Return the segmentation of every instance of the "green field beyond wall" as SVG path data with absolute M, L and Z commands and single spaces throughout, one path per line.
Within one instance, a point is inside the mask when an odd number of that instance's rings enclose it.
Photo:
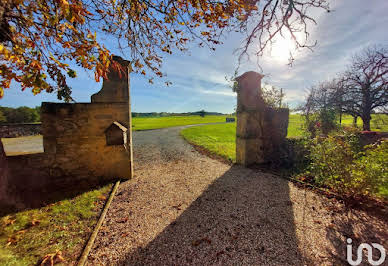
M 221 156 L 231 161 L 235 161 L 235 147 L 236 123 L 227 123 L 229 124 L 207 125 L 192 127 L 182 130 L 181 135 L 188 141 L 193 144 L 203 147 L 211 152 Z M 287 137 L 301 137 L 304 133 L 302 126 L 303 126 L 303 117 L 298 114 L 291 114 L 289 120 L 288 133 Z M 372 120 L 371 124 L 372 130 L 379 131 L 388 131 L 388 118 L 383 115 L 372 115 Z M 352 117 L 346 115 L 342 120 L 342 126 L 352 125 Z M 358 126 L 361 127 L 361 121 L 359 118 Z

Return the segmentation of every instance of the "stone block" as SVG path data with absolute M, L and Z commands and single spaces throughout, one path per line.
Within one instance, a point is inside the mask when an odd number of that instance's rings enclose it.
M 93 117 L 96 119 L 109 119 L 111 121 L 113 117 L 111 114 L 98 114 Z
M 56 153 L 57 139 L 54 137 L 44 135 L 43 139 L 43 143 L 44 153 L 50 154 L 54 154 Z
M 263 156 L 263 150 L 264 148 L 262 140 L 258 138 L 244 139 L 246 138 L 236 137 L 236 162 L 245 166 L 248 166 L 257 163 L 265 163 L 265 159 Z
M 245 138 L 255 137 L 261 135 L 262 133 L 263 128 L 262 123 L 260 119 L 260 112 L 247 112 L 243 112 L 237 113 L 237 123 L 236 132 L 237 136 Z

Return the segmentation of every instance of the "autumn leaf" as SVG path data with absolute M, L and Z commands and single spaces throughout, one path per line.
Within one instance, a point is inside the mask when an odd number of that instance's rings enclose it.
M 107 197 L 103 195 L 99 195 L 97 198 L 101 200 L 106 200 L 107 198 Z
M 33 219 L 30 223 L 31 226 L 36 226 L 40 224 L 40 221 L 38 220 Z
M 62 256 L 62 252 L 58 250 L 57 249 L 55 253 L 47 254 L 42 258 L 40 265 L 48 265 L 52 266 L 56 264 L 64 261 L 65 260 Z
M 75 71 L 71 69 L 69 69 L 67 73 L 69 77 L 73 78 L 77 77 L 77 75 L 76 71 Z
M 13 237 L 9 237 L 7 241 L 6 246 L 10 246 L 12 244 L 16 244 L 17 243 L 17 239 L 16 236 L 11 236 Z

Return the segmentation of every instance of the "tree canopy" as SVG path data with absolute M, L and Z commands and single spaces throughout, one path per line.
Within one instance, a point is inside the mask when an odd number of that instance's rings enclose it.
M 315 43 L 308 40 L 308 22 L 316 23 L 310 15 L 312 9 L 319 8 L 329 11 L 328 0 L 205 0 L 34 0 L 2 0 L 0 6 L 0 97 L 4 95 L 4 90 L 10 87 L 11 82 L 19 82 L 23 90 L 30 87 L 35 95 L 44 90 L 48 92 L 56 92 L 59 99 L 71 100 L 71 89 L 67 83 L 67 78 L 73 78 L 78 74 L 70 67 L 70 62 L 94 72 L 96 81 L 105 76 L 110 64 L 114 64 L 110 50 L 113 46 L 112 40 L 117 40 L 115 46 L 121 49 L 131 62 L 131 66 L 134 71 L 148 76 L 151 83 L 154 76 L 162 77 L 161 66 L 164 54 L 170 54 L 175 50 L 185 51 L 191 41 L 215 50 L 223 35 L 231 31 L 241 32 L 247 35 L 240 48 L 240 60 L 252 49 L 259 57 L 275 36 L 288 32 L 295 42 L 297 47 L 310 47 Z M 297 31 L 305 35 L 303 40 L 296 38 Z
M 31 108 L 24 106 L 16 108 L 6 107 L 1 107 L 0 105 L 0 122 L 7 123 L 24 123 L 39 122 L 40 120 L 40 107 Z
M 385 112 L 388 107 L 388 46 L 374 45 L 365 48 L 353 56 L 346 70 L 331 81 L 321 82 L 318 86 L 314 86 L 310 89 L 309 94 L 303 107 L 301 108 L 308 118 L 308 114 L 319 114 L 331 123 L 335 117 L 332 115 L 345 113 L 353 116 L 355 122 L 357 121 L 357 117 L 361 117 L 363 124 L 363 130 L 370 130 L 371 113 L 375 111 Z
M 383 109 L 388 107 L 388 46 L 370 46 L 354 56 L 347 70 L 342 76 L 339 81 L 337 97 L 336 97 L 338 104 L 343 110 L 346 113 L 361 117 L 363 121 L 363 130 L 370 130 L 370 126 L 371 114 L 373 110 Z

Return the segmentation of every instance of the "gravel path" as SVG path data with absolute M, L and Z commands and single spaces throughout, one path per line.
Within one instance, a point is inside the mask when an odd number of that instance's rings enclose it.
M 88 261 L 89 265 L 261 265 L 337 265 L 346 264 L 346 238 L 352 237 L 355 249 L 362 242 L 373 242 L 383 244 L 388 252 L 388 219 L 377 218 L 356 210 L 347 210 L 342 204 L 306 189 L 300 188 L 285 180 L 269 174 L 237 166 L 231 166 L 199 154 L 178 135 L 182 127 L 149 131 L 134 132 L 134 151 L 135 175 L 134 179 L 121 184 L 118 193 L 113 201 L 103 226 L 99 233 Z

